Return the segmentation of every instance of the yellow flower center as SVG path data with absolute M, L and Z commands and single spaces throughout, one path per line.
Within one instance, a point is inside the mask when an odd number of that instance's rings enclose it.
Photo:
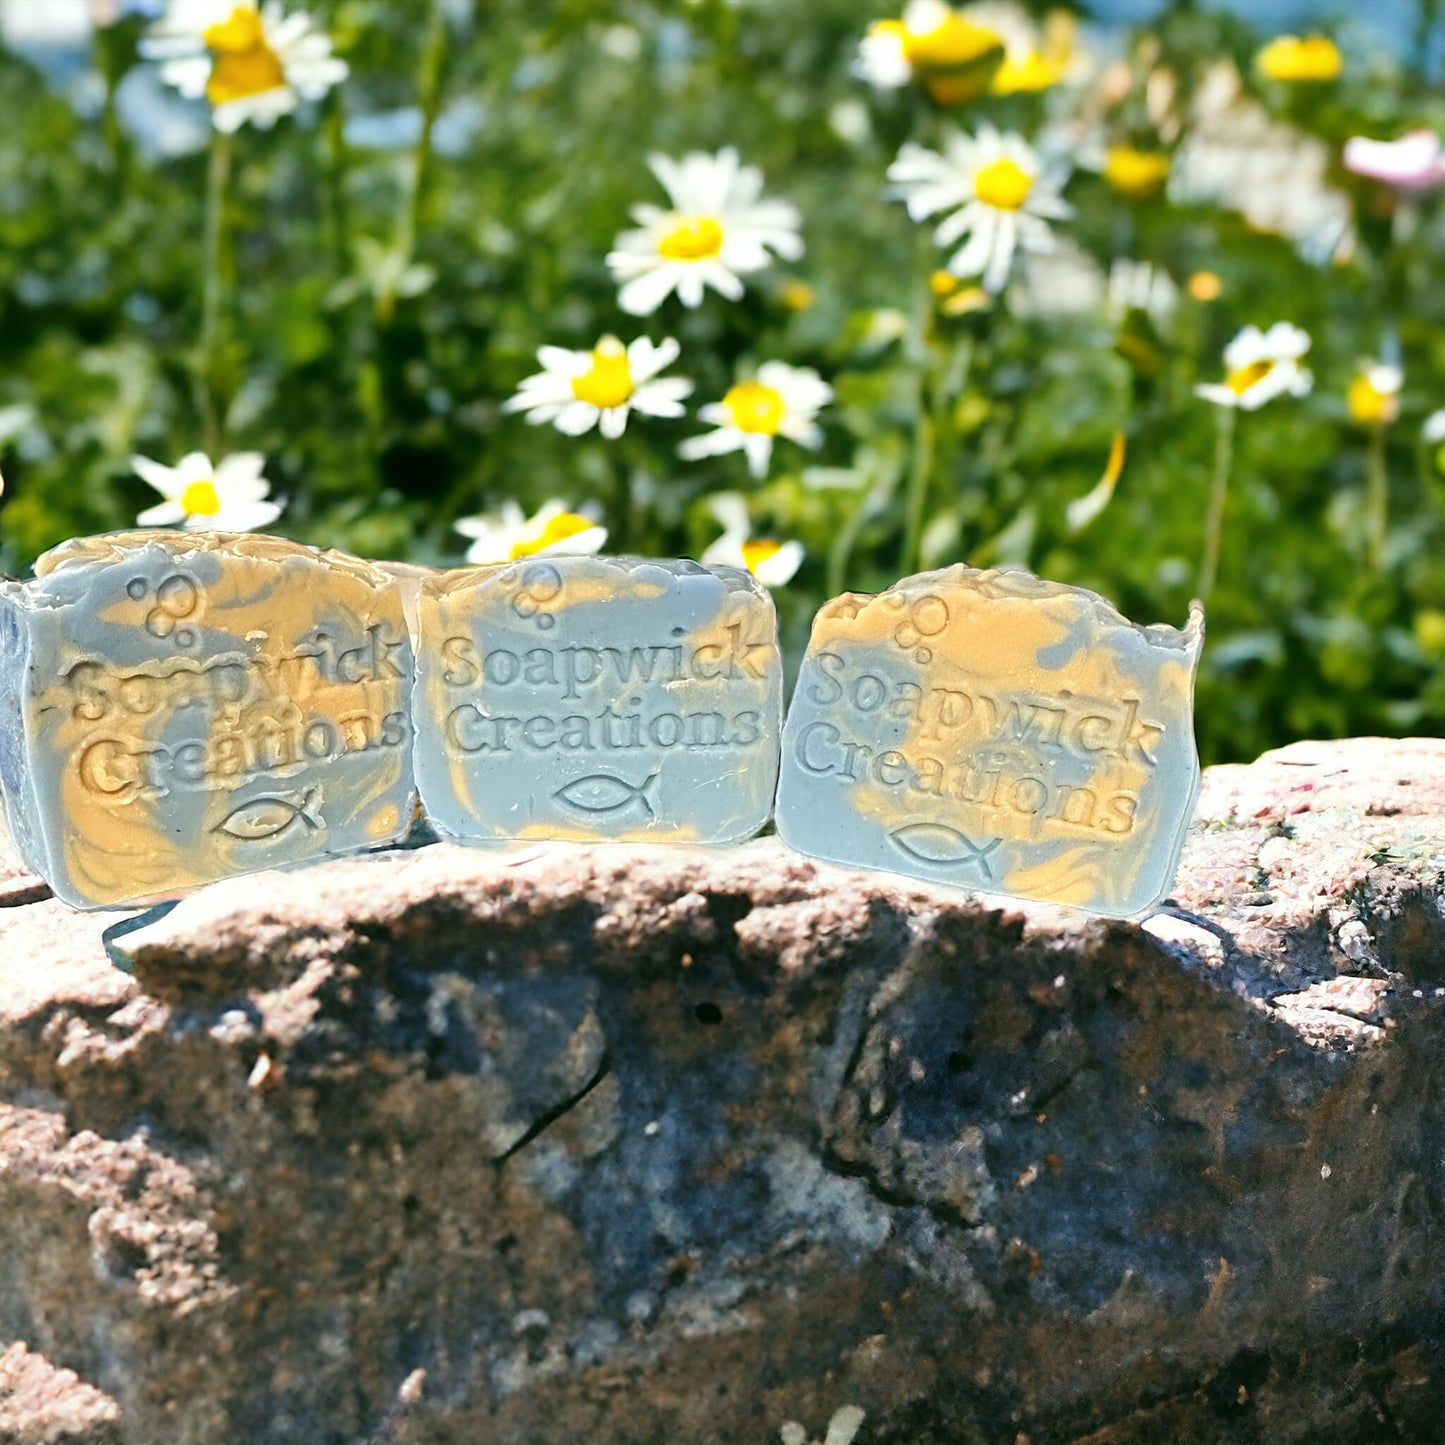
M 615 337 L 605 337 L 592 352 L 592 365 L 588 371 L 572 380 L 571 387 L 574 397 L 578 400 L 603 410 L 622 406 L 632 397 L 634 386 L 625 348 Z
M 802 281 L 794 280 L 786 283 L 782 289 L 781 295 L 784 305 L 789 309 L 795 311 L 804 311 L 809 309 L 816 303 L 816 293 L 812 286 Z
M 1248 390 L 1268 376 L 1275 363 L 1268 360 L 1259 360 L 1229 372 L 1225 379 L 1225 384 L 1238 396 L 1243 396 Z
M 1207 271 L 1199 271 L 1190 276 L 1187 283 L 1188 292 L 1193 299 L 1202 302 L 1208 302 L 1217 299 L 1222 292 L 1223 286 L 1221 279 L 1217 274 Z
M 216 106 L 276 89 L 286 85 L 285 74 L 279 58 L 267 40 L 259 12 L 249 6 L 237 6 L 226 21 L 209 26 L 203 33 L 204 42 L 213 54 L 213 66 L 207 85 L 207 99 Z
M 737 383 L 724 396 L 723 405 L 731 414 L 735 427 L 746 433 L 777 434 L 785 414 L 785 405 L 779 390 L 756 381 Z
M 1023 206 L 1033 186 L 1034 178 L 1015 161 L 1006 157 L 1000 157 L 981 169 L 975 177 L 974 185 L 976 198 L 987 206 L 1002 210 L 1018 210 Z
M 939 269 L 931 274 L 929 283 L 932 294 L 936 297 L 941 299 L 950 295 L 957 289 L 960 283 L 959 278 L 947 270 Z
M 511 561 L 541 553 L 557 544 L 592 528 L 595 524 L 585 517 L 569 512 L 562 512 L 551 518 L 536 536 L 514 542 L 511 551 Z
M 893 22 L 902 40 L 904 55 L 910 66 L 920 70 L 947 69 L 968 65 L 1001 45 L 1000 36 L 993 30 L 969 20 L 957 12 L 951 10 L 938 25 L 927 31 L 911 32 L 899 22 Z
M 1357 424 L 1369 426 L 1392 422 L 1397 418 L 1399 407 L 1397 395 L 1391 391 L 1383 391 L 1375 386 L 1368 375 L 1360 374 L 1353 379 L 1348 389 L 1347 402 L 1351 417 Z
M 658 253 L 668 260 L 694 261 L 708 259 L 719 255 L 723 241 L 723 230 L 717 219 L 707 216 L 677 216 L 675 227 L 662 237 L 658 244 Z
M 1343 57 L 1338 47 L 1325 35 L 1312 35 L 1303 38 L 1286 35 L 1274 39 L 1260 51 L 1256 59 L 1257 69 L 1269 79 L 1286 82 L 1316 82 L 1333 80 L 1339 76 L 1343 67 Z
M 222 508 L 212 478 L 189 483 L 180 497 L 180 504 L 188 516 L 216 516 Z
M 782 544 L 774 540 L 751 540 L 743 543 L 741 550 L 745 566 L 750 573 L 756 574 L 758 568 L 780 552 Z
M 1006 94 L 1041 91 L 1057 83 L 1063 77 L 1064 65 L 1058 59 L 1047 56 L 1039 50 L 1031 50 L 1021 56 L 1007 56 L 994 77 L 992 87 L 997 94 Z
M 1170 158 L 1166 153 L 1140 150 L 1125 146 L 1111 148 L 1107 155 L 1104 173 L 1106 181 L 1123 195 L 1133 198 L 1146 198 L 1156 195 L 1163 187 L 1170 173 Z

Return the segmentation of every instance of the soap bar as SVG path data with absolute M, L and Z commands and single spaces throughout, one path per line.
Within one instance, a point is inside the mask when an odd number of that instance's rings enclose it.
M 409 706 L 414 658 L 397 583 L 364 562 L 268 536 L 149 531 L 80 539 L 61 545 L 37 561 L 35 580 L 0 589 L 0 776 L 13 838 L 29 865 L 66 901 L 80 907 L 120 906 L 172 897 L 220 878 L 384 845 L 406 835 L 414 809 Z
M 1169 894 L 1200 780 L 1192 723 L 1193 684 L 1203 637 L 1203 612 L 1196 604 L 1185 629 L 1135 625 L 1092 591 L 1041 580 L 1019 569 L 981 570 L 959 566 L 904 579 L 878 596 L 844 595 L 818 612 L 785 727 L 777 810 L 778 833 L 796 850 L 823 859 L 882 869 L 992 894 L 1073 905 L 1116 917 L 1141 916 Z
M 769 816 L 777 774 L 783 689 L 775 610 L 766 590 L 743 570 L 687 562 L 577 556 L 462 569 L 428 578 L 422 586 L 415 713 L 417 780 L 426 814 L 438 830 L 457 840 L 556 839 L 725 843 L 751 836 Z

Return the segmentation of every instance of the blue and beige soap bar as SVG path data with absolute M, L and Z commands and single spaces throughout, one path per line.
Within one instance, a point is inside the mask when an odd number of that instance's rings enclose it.
M 877 596 L 843 595 L 817 614 L 787 720 L 777 806 L 777 831 L 793 848 L 814 856 L 1017 898 L 1076 905 L 1113 916 L 1140 916 L 1169 894 L 1199 784 L 1192 720 L 1193 684 L 1203 638 L 1203 611 L 1196 608 L 1185 629 L 1131 624 L 1103 597 L 1017 571 L 955 567 L 905 579 Z
M 415 810 L 409 706 L 414 659 L 400 591 L 393 578 L 361 561 L 267 536 L 151 531 L 75 540 L 41 557 L 33 582 L 6 584 L 0 596 L 0 777 L 13 838 L 28 863 L 66 901 L 81 907 L 113 906 L 168 897 L 234 874 L 301 863 L 393 842 L 406 835 Z
M 555 839 L 731 843 L 757 833 L 770 816 L 776 780 L 783 701 L 783 675 L 774 607 L 765 589 L 746 571 L 687 562 L 595 557 L 560 557 L 438 573 L 422 582 L 415 705 L 417 778 L 425 811 L 441 833 L 460 840 Z
M 394 844 L 407 834 L 419 803 L 442 836 L 476 845 L 528 840 L 736 843 L 759 831 L 775 808 L 780 836 L 801 853 L 993 894 L 1138 917 L 1168 895 L 1199 784 L 1191 702 L 1204 625 L 1197 609 L 1185 629 L 1131 624 L 1100 596 L 1014 571 L 957 567 L 905 579 L 878 596 L 843 595 L 819 611 L 784 727 L 783 670 L 772 598 L 748 572 L 681 561 L 567 556 L 445 571 L 363 561 L 265 536 L 149 531 L 75 540 L 43 556 L 30 583 L 0 582 L 0 785 L 16 847 L 62 899 L 81 907 L 116 907 L 173 897 L 221 878 Z

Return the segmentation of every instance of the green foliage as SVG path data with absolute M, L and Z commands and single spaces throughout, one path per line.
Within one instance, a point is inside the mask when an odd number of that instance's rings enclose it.
M 1240 416 L 1200 697 L 1199 736 L 1207 761 L 1246 757 L 1297 736 L 1435 730 L 1445 721 L 1445 476 L 1419 425 L 1445 396 L 1445 291 L 1435 282 L 1445 234 L 1433 200 L 1402 216 L 1387 190 L 1333 168 L 1331 182 L 1353 194 L 1359 243 L 1348 262 L 1319 264 L 1219 204 L 1124 199 L 1080 164 L 1066 192 L 1078 215 L 1058 225 L 1099 287 L 1114 260 L 1146 261 L 1182 282 L 1198 270 L 1220 277 L 1218 300 L 1181 295 L 1167 318 L 1091 300 L 1080 309 L 1019 278 L 993 305 L 949 316 L 927 283 L 946 257 L 885 193 L 884 173 L 905 139 L 931 145 L 983 118 L 1033 137 L 1080 110 L 1076 89 L 994 98 L 946 113 L 913 92 L 875 93 L 849 71 L 869 10 L 852 0 L 738 4 L 717 0 L 488 0 L 471 6 L 336 0 L 309 7 L 353 70 L 347 84 L 272 130 L 235 136 L 226 199 L 218 337 L 202 350 L 208 157 L 151 157 L 123 127 L 115 93 L 137 64 L 138 18 L 98 31 L 93 59 L 106 98 L 93 115 L 15 56 L 0 51 L 0 461 L 8 485 L 0 523 L 0 566 L 17 572 L 62 537 L 124 526 L 155 499 L 127 462 L 135 451 L 172 463 L 190 449 L 259 450 L 288 509 L 276 529 L 311 543 L 437 564 L 461 558 L 453 521 L 515 498 L 530 511 L 549 497 L 601 505 L 616 547 L 662 555 L 699 552 L 717 532 L 702 503 L 716 490 L 746 490 L 760 531 L 803 541 L 808 561 L 777 601 L 795 658 L 812 611 L 834 588 L 878 589 L 898 576 L 907 525 L 905 501 L 921 444 L 927 464 L 921 551 L 926 564 L 1012 561 L 1107 594 L 1135 619 L 1182 622 L 1199 573 L 1217 413 L 1192 388 L 1221 377 L 1220 351 L 1242 325 L 1287 319 L 1311 332 L 1315 391 Z M 695 404 L 716 400 L 746 368 L 772 358 L 814 367 L 837 388 L 817 454 L 780 441 L 767 484 L 751 483 L 740 454 L 687 465 L 675 448 L 698 424 L 634 417 L 620 441 L 568 437 L 500 411 L 544 343 L 586 349 L 605 333 L 678 337 Z M 750 277 L 745 299 L 624 317 L 604 258 L 635 202 L 663 200 L 644 158 L 732 145 L 804 214 L 805 258 Z M 1105 122 L 1114 138 L 1152 135 L 1141 79 L 1149 71 L 1174 76 L 1180 117 L 1212 64 L 1229 57 L 1266 110 L 1328 143 L 1445 122 L 1441 102 L 1409 64 L 1353 52 L 1338 84 L 1289 87 L 1256 79 L 1250 64 L 1259 39 L 1239 20 L 1184 6 L 1147 36 L 1094 38 L 1132 61 L 1137 83 Z M 1365 503 L 1371 439 L 1344 405 L 1351 376 L 1397 334 L 1407 377 L 1401 416 L 1382 439 L 1390 505 L 1384 562 L 1371 565 Z M 348 141 L 347 118 L 410 107 L 429 140 L 383 150 Z M 1114 497 L 1096 518 L 1072 530 L 1066 512 L 1103 474 L 1116 430 L 1128 453 Z

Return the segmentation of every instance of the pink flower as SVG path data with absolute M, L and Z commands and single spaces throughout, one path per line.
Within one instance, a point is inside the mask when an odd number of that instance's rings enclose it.
M 1407 134 L 1392 142 L 1379 141 L 1357 136 L 1347 142 L 1343 155 L 1344 166 L 1351 172 L 1383 182 L 1403 190 L 1420 191 L 1436 188 L 1445 182 L 1445 147 L 1436 133 L 1429 130 L 1418 130 Z

